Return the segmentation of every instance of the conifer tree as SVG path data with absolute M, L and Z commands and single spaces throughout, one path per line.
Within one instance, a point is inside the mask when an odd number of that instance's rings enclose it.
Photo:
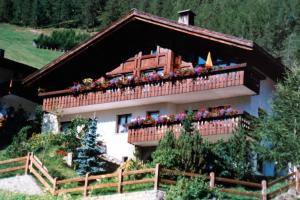
M 183 123 L 181 134 L 178 139 L 175 138 L 172 131 L 169 131 L 159 143 L 157 150 L 153 153 L 154 162 L 160 163 L 163 166 L 171 168 L 174 168 L 185 171 L 201 172 L 207 168 L 207 164 L 206 160 L 208 159 L 210 152 L 209 147 L 209 143 L 202 138 L 198 130 L 196 130 L 193 124 L 193 112 L 189 111 Z
M 80 175 L 85 175 L 86 173 L 97 174 L 104 171 L 103 164 L 104 166 L 104 162 L 100 161 L 99 156 L 100 155 L 104 153 L 104 149 L 98 146 L 97 145 L 96 137 L 97 137 L 96 131 L 97 127 L 97 121 L 96 119 L 92 119 L 91 121 L 90 119 L 88 131 L 82 138 L 81 141 L 81 147 L 77 148 L 77 155 L 78 153 L 77 160 L 76 158 L 75 162 L 77 165 L 77 173 Z
M 219 141 L 214 145 L 213 150 L 213 159 L 211 162 L 213 166 L 213 170 L 218 176 L 222 176 L 233 177 L 240 179 L 245 179 L 251 175 L 251 166 L 250 157 L 253 149 L 251 141 L 248 136 L 247 132 L 243 127 L 239 127 L 235 132 L 233 136 L 227 141 L 222 141 L 224 140 Z
M 163 166 L 169 168 L 175 168 L 173 167 L 178 165 L 177 164 L 178 152 L 176 148 L 176 139 L 173 132 L 174 131 L 168 130 L 165 135 L 159 142 L 159 144 L 156 150 L 153 154 L 152 157 L 154 158 L 154 162 L 156 163 L 160 163 Z
M 279 168 L 287 166 L 289 162 L 297 166 L 300 162 L 300 111 L 300 66 L 295 66 L 289 70 L 285 79 L 283 82 L 278 84 L 277 88 L 277 92 L 273 100 L 272 111 L 271 115 L 267 116 L 260 122 L 258 127 L 255 131 L 258 137 L 256 146 L 259 153 L 263 160 L 275 161 L 278 165 Z
M 206 164 L 208 163 L 205 161 L 209 154 L 209 143 L 206 141 L 204 141 L 198 130 L 195 127 L 193 123 L 194 115 L 193 111 L 189 110 L 185 119 L 184 118 L 181 134 L 178 139 L 176 145 L 176 149 L 178 149 L 178 159 L 180 159 L 180 163 L 178 167 L 182 170 L 187 171 L 200 172 L 206 169 L 207 168 Z

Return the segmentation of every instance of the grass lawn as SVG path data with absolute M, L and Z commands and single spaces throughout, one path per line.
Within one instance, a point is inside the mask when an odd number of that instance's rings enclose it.
M 78 177 L 78 176 L 74 169 L 67 166 L 64 162 L 62 156 L 58 156 L 55 151 L 61 148 L 58 146 L 49 146 L 45 151 L 43 150 L 37 153 L 36 156 L 40 159 L 43 164 L 47 169 L 49 173 L 53 178 L 57 177 L 58 179 L 59 180 L 71 178 Z
M 39 49 L 33 46 L 32 43 L 33 39 L 37 38 L 39 34 L 43 32 L 46 33 L 52 29 L 46 30 L 37 30 L 29 28 L 21 27 L 13 25 L 0 23 L 0 48 L 5 50 L 5 57 L 21 63 L 27 64 L 36 68 L 40 68 L 48 63 L 62 54 L 62 52 L 53 51 L 49 50 Z

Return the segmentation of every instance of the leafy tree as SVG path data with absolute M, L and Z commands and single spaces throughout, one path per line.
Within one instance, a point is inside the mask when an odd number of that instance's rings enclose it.
M 77 160 L 76 158 L 75 162 L 77 165 L 77 170 L 76 170 L 79 175 L 85 175 L 86 173 L 97 174 L 104 171 L 103 164 L 104 166 L 104 162 L 101 161 L 98 156 L 104 153 L 104 149 L 98 146 L 97 145 L 96 137 L 97 137 L 96 131 L 97 127 L 97 121 L 98 120 L 94 119 L 89 121 L 89 129 L 88 131 L 81 140 L 81 147 L 77 148 L 77 155 L 78 153 Z
M 277 161 L 279 168 L 287 166 L 289 162 L 297 166 L 300 162 L 300 111 L 299 113 L 300 107 L 300 66 L 294 66 L 288 71 L 285 79 L 277 85 L 277 91 L 272 104 L 272 114 L 263 118 L 256 129 L 255 128 L 256 144 L 257 150 L 262 158 L 265 160 Z
M 83 132 L 87 131 L 88 125 L 88 120 L 83 118 L 76 118 L 71 121 L 70 125 L 67 129 L 64 134 L 65 136 L 65 147 L 67 151 L 72 151 L 70 152 L 76 153 L 76 149 L 80 146 L 80 141 L 77 139 L 84 136 L 82 132 Z M 81 130 L 77 130 L 80 128 L 82 128 Z M 76 158 L 76 155 L 75 156 Z

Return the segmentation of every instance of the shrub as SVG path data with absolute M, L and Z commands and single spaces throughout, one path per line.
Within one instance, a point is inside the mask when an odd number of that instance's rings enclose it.
M 208 183 L 206 182 L 204 177 L 199 176 L 194 178 L 190 180 L 186 178 L 183 178 L 179 180 L 175 186 L 171 186 L 166 195 L 166 200 L 199 200 L 206 199 L 221 198 L 222 196 L 220 192 L 216 189 L 210 189 Z
M 248 178 L 251 174 L 251 167 L 250 156 L 253 149 L 245 131 L 243 128 L 239 128 L 231 138 L 227 142 L 221 141 L 217 142 L 213 148 L 214 159 L 213 162 L 213 171 L 220 176 L 224 176 L 233 177 L 240 179 Z
M 161 165 L 162 166 L 168 168 L 173 168 L 177 166 L 178 151 L 176 148 L 176 139 L 172 131 L 170 130 L 168 130 L 165 135 L 159 142 L 159 144 L 157 148 L 153 154 L 153 162 L 156 163 L 160 163 Z
M 55 145 L 62 146 L 63 146 L 64 142 L 65 142 L 65 138 L 63 134 L 34 134 L 29 140 L 30 151 L 35 152 L 37 152 L 43 149 L 47 148 L 47 146 Z
M 28 120 L 28 115 L 25 110 L 21 107 L 17 109 L 10 107 L 3 106 L 3 108 L 0 104 L 0 111 L 1 115 L 5 116 L 6 120 L 5 124 L 4 125 L 0 127 L 0 147 L 2 147 L 8 145 L 12 142 L 13 138 L 21 129 L 23 127 L 27 124 Z
M 120 168 L 121 168 L 125 171 L 130 171 L 137 170 L 146 169 L 147 167 L 142 161 L 137 159 L 138 160 L 134 160 L 130 159 L 131 160 L 128 160 L 124 163 L 122 165 Z M 149 174 L 145 173 L 144 174 L 140 174 L 130 175 L 127 177 L 131 180 L 141 179 L 147 176 Z
M 211 154 L 210 149 L 209 143 L 203 140 L 200 134 L 194 127 L 192 123 L 193 121 L 193 112 L 189 111 L 183 123 L 183 128 L 182 128 L 180 137 L 177 140 L 171 130 L 169 130 L 160 142 L 156 150 L 153 154 L 153 158 L 154 162 L 159 163 L 164 167 L 169 168 L 174 168 L 180 170 L 194 172 L 202 172 L 208 168 L 207 161 Z
M 13 139 L 13 142 L 7 147 L 6 152 L 9 157 L 16 157 L 25 156 L 30 148 L 27 140 L 28 136 L 29 135 L 32 128 L 30 127 L 32 126 L 24 126 Z
M 69 50 L 80 43 L 85 40 L 89 37 L 89 34 L 79 34 L 81 33 L 75 34 L 77 33 L 73 30 L 63 30 L 61 31 L 53 31 L 51 35 L 49 36 L 42 34 L 36 39 L 34 41 L 38 47 L 45 48 L 58 49 L 65 50 Z
M 71 121 L 70 125 L 64 133 L 65 141 L 65 149 L 66 151 L 76 153 L 76 147 L 77 149 L 80 145 L 80 141 L 79 138 L 81 138 L 87 130 L 88 124 L 88 120 L 83 118 L 76 118 Z M 79 133 L 78 131 L 78 127 L 83 127 L 83 128 Z

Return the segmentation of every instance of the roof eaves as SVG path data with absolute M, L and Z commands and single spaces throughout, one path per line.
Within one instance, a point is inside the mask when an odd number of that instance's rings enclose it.
M 132 20 L 138 20 L 158 25 L 163 27 L 170 28 L 174 30 L 210 40 L 224 43 L 224 44 L 248 50 L 253 50 L 254 43 L 252 41 L 239 38 L 229 35 L 190 25 L 181 24 L 172 20 L 153 15 L 143 12 L 132 9 L 128 14 L 121 18 L 90 38 L 86 41 L 80 44 L 61 56 L 56 59 L 39 70 L 28 76 L 23 80 L 23 84 L 29 85 L 35 80 L 40 77 L 44 76 L 65 62 L 69 59 L 75 56 L 89 47 L 101 38 L 102 39 L 116 30 L 117 30 Z
M 43 67 L 39 70 L 31 74 L 25 78 L 24 79 L 22 83 L 26 85 L 30 85 L 33 80 L 38 77 L 41 77 L 46 75 L 42 73 L 47 73 L 53 70 L 59 65 L 56 64 L 60 63 L 61 64 L 67 60 L 65 59 L 69 59 L 73 57 L 84 50 L 88 48 L 96 41 L 100 38 L 105 37 L 105 35 L 115 28 L 120 28 L 123 26 L 117 26 L 119 25 L 123 23 L 124 23 L 123 25 L 127 24 L 132 18 L 135 14 L 135 10 L 132 10 L 131 12 L 122 18 L 114 22 L 104 29 L 87 40 L 76 46 L 69 51 L 62 55 L 57 58 Z M 124 22 L 128 21 L 125 24 Z

